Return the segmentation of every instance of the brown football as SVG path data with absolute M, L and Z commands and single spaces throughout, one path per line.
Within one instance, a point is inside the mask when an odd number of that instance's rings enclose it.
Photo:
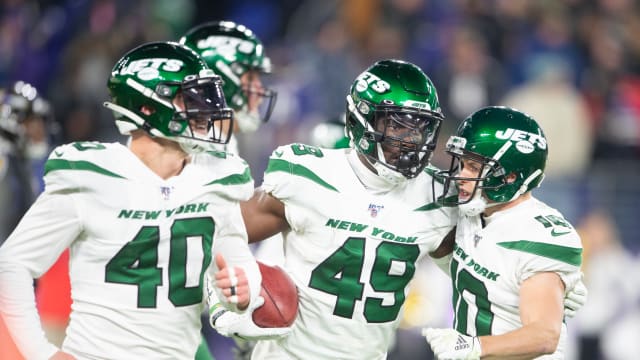
M 260 307 L 254 310 L 252 315 L 254 323 L 261 327 L 287 327 L 292 325 L 297 315 L 298 307 L 298 297 L 297 288 L 293 281 L 283 269 L 277 266 L 271 266 L 257 261 L 262 277 L 261 295 L 264 299 L 264 304 Z

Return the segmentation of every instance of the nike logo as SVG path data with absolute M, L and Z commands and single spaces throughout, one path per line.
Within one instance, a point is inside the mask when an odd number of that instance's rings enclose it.
M 54 151 L 54 152 L 57 157 L 61 157 L 64 153 L 63 151 Z
M 275 155 L 279 157 L 281 157 L 283 155 L 283 151 L 282 150 L 278 150 L 274 152 Z
M 572 231 L 556 231 L 556 229 L 552 229 L 551 234 L 551 235 L 555 237 L 565 235 L 570 233 Z

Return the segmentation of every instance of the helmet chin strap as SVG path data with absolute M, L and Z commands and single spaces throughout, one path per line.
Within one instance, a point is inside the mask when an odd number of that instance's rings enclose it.
M 398 187 L 395 183 L 390 182 L 387 178 L 383 177 L 376 173 L 377 170 L 372 169 L 373 165 L 369 159 L 365 156 L 361 155 L 361 153 L 355 149 L 351 149 L 348 154 L 348 160 L 356 176 L 365 187 L 375 193 L 381 194 L 386 193 Z
M 458 205 L 458 208 L 461 214 L 469 217 L 476 216 L 480 214 L 487 208 L 488 204 L 485 198 L 481 196 L 482 190 L 477 190 L 474 196 L 469 202 L 462 204 Z
M 542 169 L 538 169 L 535 171 L 525 179 L 523 183 L 518 190 L 519 191 L 516 191 L 514 195 L 509 201 L 512 201 L 516 199 L 521 195 L 528 191 L 528 185 L 539 176 L 542 175 L 544 180 L 544 174 L 542 174 Z
M 372 166 L 373 166 L 377 173 L 379 177 L 380 177 L 389 183 L 395 186 L 402 184 L 407 180 L 405 176 L 398 172 L 390 169 L 382 164 L 379 160 L 372 163 L 368 160 Z M 383 152 L 380 144 L 376 144 L 378 159 L 386 159 Z

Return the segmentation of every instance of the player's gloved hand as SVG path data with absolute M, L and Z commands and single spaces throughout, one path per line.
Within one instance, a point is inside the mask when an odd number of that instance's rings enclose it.
M 580 279 L 570 291 L 566 295 L 564 299 L 564 313 L 565 317 L 570 318 L 574 317 L 577 311 L 583 307 L 587 300 L 588 291 L 582 279 L 582 273 L 580 273 Z
M 437 359 L 442 360 L 475 360 L 480 358 L 482 352 L 480 342 L 478 338 L 462 334 L 453 329 L 426 328 L 422 330 L 422 334 L 430 345 Z
M 288 335 L 291 331 L 291 327 L 269 328 L 258 327 L 252 320 L 252 312 L 264 304 L 264 298 L 258 296 L 248 311 L 242 314 L 238 314 L 227 310 L 219 304 L 216 304 L 211 307 L 209 312 L 210 325 L 219 333 L 224 336 L 231 337 L 235 337 L 246 340 L 263 340 L 276 339 Z

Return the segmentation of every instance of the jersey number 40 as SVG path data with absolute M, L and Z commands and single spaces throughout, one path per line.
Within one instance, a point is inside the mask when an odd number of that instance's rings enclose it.
M 168 271 L 169 284 L 168 297 L 172 304 L 177 307 L 198 304 L 203 300 L 203 282 L 204 272 L 211 262 L 212 237 L 214 233 L 215 225 L 212 218 L 204 218 L 176 219 L 170 228 L 171 232 Z M 160 228 L 156 226 L 143 226 L 132 240 L 123 246 L 113 258 L 106 265 L 105 281 L 111 283 L 129 284 L 138 286 L 138 296 L 137 307 L 142 308 L 155 308 L 157 304 L 157 287 L 162 285 L 162 268 L 158 266 L 158 246 L 160 242 Z M 187 245 L 195 238 L 201 238 L 203 258 L 200 264 L 188 264 Z M 196 286 L 187 286 L 187 278 L 193 278 L 197 276 L 198 282 Z M 194 274 L 187 274 L 188 269 L 196 269 L 201 263 L 200 269 Z

